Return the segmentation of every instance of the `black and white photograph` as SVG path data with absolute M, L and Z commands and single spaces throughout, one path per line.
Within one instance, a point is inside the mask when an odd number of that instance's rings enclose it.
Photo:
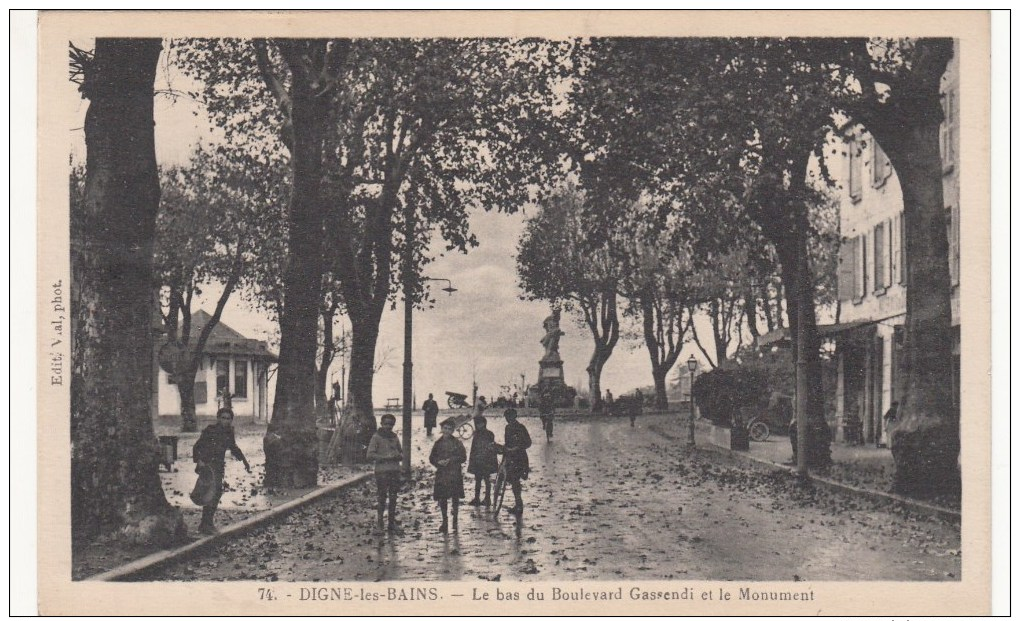
M 989 14 L 984 12 L 573 11 L 39 12 L 38 469 L 39 611 L 44 614 L 433 615 L 984 615 L 991 611 L 991 435 L 989 263 Z

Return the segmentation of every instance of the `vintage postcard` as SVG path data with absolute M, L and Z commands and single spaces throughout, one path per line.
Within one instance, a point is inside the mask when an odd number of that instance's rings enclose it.
M 990 24 L 987 12 L 891 11 L 551 11 L 105 12 L 41 11 L 38 22 L 38 611 L 50 615 L 985 615 L 991 611 L 990 183 Z

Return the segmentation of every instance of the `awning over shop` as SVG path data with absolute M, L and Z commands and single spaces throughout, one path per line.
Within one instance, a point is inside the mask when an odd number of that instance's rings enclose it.
M 865 326 L 874 324 L 879 322 L 872 320 L 860 320 L 851 322 L 830 324 L 820 324 L 817 326 L 819 335 L 822 339 L 834 338 L 841 333 L 847 332 Z M 756 347 L 759 349 L 766 347 L 775 346 L 785 347 L 790 345 L 789 328 L 783 328 L 771 331 L 757 338 Z

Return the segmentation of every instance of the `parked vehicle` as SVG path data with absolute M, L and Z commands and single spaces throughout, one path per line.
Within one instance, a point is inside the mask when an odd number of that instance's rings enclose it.
M 465 408 L 469 408 L 473 406 L 467 401 L 467 395 L 450 391 L 446 391 L 448 398 L 448 407 L 452 409 Z

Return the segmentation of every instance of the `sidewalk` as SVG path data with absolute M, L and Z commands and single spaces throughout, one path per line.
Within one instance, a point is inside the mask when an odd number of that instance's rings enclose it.
M 815 483 L 855 495 L 880 500 L 955 522 L 960 522 L 960 509 L 958 504 L 941 503 L 935 504 L 914 500 L 891 492 L 895 465 L 889 448 L 879 448 L 872 446 L 851 446 L 833 442 L 830 446 L 833 464 L 825 473 L 811 473 L 810 477 Z M 750 442 L 750 451 L 734 451 L 713 441 L 712 425 L 706 421 L 700 420 L 695 422 L 696 441 L 699 448 L 715 451 L 735 459 L 765 467 L 795 472 L 790 441 L 787 436 L 773 435 L 765 442 Z M 688 431 L 686 417 L 661 417 L 649 426 L 662 435 L 686 442 Z
M 243 465 L 227 452 L 225 462 L 224 490 L 215 518 L 220 533 L 211 537 L 199 535 L 198 530 L 202 509 L 191 502 L 189 495 L 197 479 L 192 454 L 193 447 L 199 436 L 199 432 L 180 432 L 178 417 L 160 417 L 155 426 L 156 435 L 172 435 L 178 438 L 177 459 L 170 471 L 160 466 L 159 475 L 168 502 L 182 512 L 189 538 L 169 551 L 149 546 L 114 545 L 104 538 L 75 549 L 72 556 L 72 579 L 106 580 L 119 578 L 124 571 L 130 573 L 144 567 L 168 561 L 182 554 L 190 554 L 212 542 L 248 529 L 254 524 L 282 515 L 324 494 L 331 494 L 361 482 L 372 475 L 370 466 L 323 465 L 320 469 L 318 486 L 305 489 L 269 490 L 263 487 L 265 458 L 262 446 L 265 424 L 239 418 L 235 424 L 235 436 L 238 445 L 251 464 L 252 473 L 245 472 Z M 214 421 L 212 417 L 200 417 L 198 428 L 203 429 Z

